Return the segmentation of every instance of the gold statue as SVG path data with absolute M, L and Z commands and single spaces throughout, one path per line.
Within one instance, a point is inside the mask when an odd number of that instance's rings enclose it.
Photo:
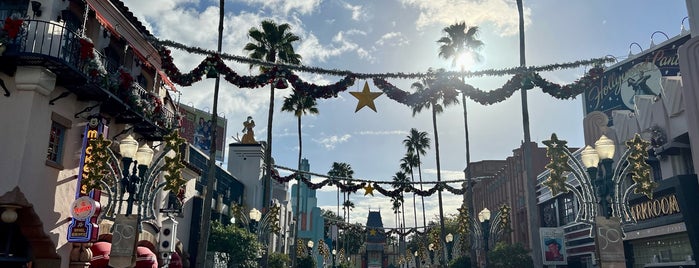
M 258 142 L 255 140 L 253 128 L 255 127 L 255 123 L 251 116 L 248 116 L 246 121 L 243 122 L 244 128 L 243 127 L 242 131 L 244 134 L 242 138 L 241 143 L 246 144 L 255 144 Z

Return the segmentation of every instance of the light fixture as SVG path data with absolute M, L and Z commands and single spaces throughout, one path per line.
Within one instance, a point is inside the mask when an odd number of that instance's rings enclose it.
M 1 207 L 5 208 L 0 217 L 3 223 L 13 223 L 17 220 L 18 216 L 16 209 L 20 208 L 19 206 L 9 205 L 2 205 Z
M 133 158 L 135 155 L 138 149 L 138 142 L 134 139 L 132 135 L 128 135 L 128 136 L 121 140 L 119 147 L 119 151 L 123 159 L 124 158 Z
M 261 212 L 255 208 L 252 208 L 249 213 L 249 218 L 250 220 L 259 221 L 261 218 Z M 312 241 L 308 241 L 311 243 L 312 243 Z
M 450 233 L 446 235 L 445 240 L 447 243 L 451 243 L 453 241 L 453 237 L 452 233 Z
M 592 147 L 588 145 L 588 146 L 585 147 L 581 153 L 581 159 L 583 163 L 583 164 L 586 168 L 590 168 L 597 167 L 599 163 L 600 158 L 597 151 Z
M 333 256 L 335 256 L 337 252 L 334 248 L 331 252 Z
M 490 220 L 491 214 L 490 210 L 489 210 L 486 208 L 484 208 L 480 213 L 479 211 L 478 217 L 480 222 L 485 222 L 486 220 Z
M 612 159 L 614 155 L 615 151 L 615 148 L 614 141 L 608 138 L 604 135 L 603 135 L 595 142 L 595 146 L 600 159 L 602 160 L 607 159 Z
M 40 17 L 42 13 L 41 8 L 41 2 L 37 1 L 31 1 L 31 8 L 34 15 L 34 16 L 39 17 Z
M 154 155 L 154 151 L 146 144 L 145 144 L 138 148 L 138 149 L 135 156 L 135 159 L 139 165 L 143 165 L 144 166 L 149 167 L 152 161 L 153 155 Z
M 309 248 L 313 248 L 314 244 L 315 243 L 311 240 L 310 239 L 307 243 L 307 247 Z

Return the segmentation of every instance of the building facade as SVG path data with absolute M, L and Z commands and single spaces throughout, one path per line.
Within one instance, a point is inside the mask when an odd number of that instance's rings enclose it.
M 12 0 L 0 2 L 0 38 L 0 85 L 3 94 L 0 98 L 0 109 L 6 116 L 0 119 L 3 136 L 0 146 L 0 208 L 3 216 L 0 238 L 7 247 L 0 253 L 0 267 L 14 267 L 30 263 L 35 267 L 86 267 L 94 257 L 105 257 L 91 252 L 89 242 L 111 243 L 113 223 L 97 212 L 81 213 L 100 204 L 106 209 L 115 202 L 106 190 L 115 185 L 103 184 L 101 194 L 89 195 L 78 181 L 86 178 L 81 167 L 90 153 L 85 141 L 96 137 L 93 127 L 112 143 L 111 149 L 120 157 L 119 144 L 126 136 L 133 136 L 147 152 L 151 146 L 156 156 L 163 150 L 162 141 L 178 124 L 175 106 L 167 90 L 174 88 L 162 71 L 157 51 L 147 40 L 151 35 L 120 1 L 65 1 L 49 0 L 37 1 Z M 142 229 L 132 247 L 142 256 L 142 261 L 154 265 L 161 261 L 157 254 L 158 236 L 164 216 L 158 213 L 154 218 L 137 222 Z M 166 199 L 166 192 L 152 196 L 156 210 Z M 86 203 L 76 202 L 76 198 L 90 195 Z M 179 230 L 189 230 L 185 222 Z M 76 220 L 79 216 L 88 216 L 85 220 Z M 133 211 L 141 211 L 142 207 L 133 207 Z M 185 171 L 184 176 L 196 176 Z M 128 208 L 135 203 L 131 199 Z

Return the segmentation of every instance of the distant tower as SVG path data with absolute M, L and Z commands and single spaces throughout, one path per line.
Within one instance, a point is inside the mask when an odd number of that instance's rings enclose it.
M 300 219 L 296 221 L 299 227 L 298 239 L 303 240 L 303 245 L 305 245 L 308 240 L 312 240 L 316 246 L 319 240 L 324 239 L 324 219 L 321 211 L 317 204 L 316 190 L 311 189 L 304 183 L 300 183 L 300 199 L 299 204 L 300 210 Z M 291 199 L 293 215 L 297 215 L 296 198 L 298 184 L 291 186 Z M 310 165 L 308 160 L 304 158 L 301 162 L 300 169 L 302 171 L 310 171 Z M 322 260 L 318 259 L 315 261 L 320 265 L 322 264 Z M 318 252 L 317 246 L 313 248 L 314 252 Z M 310 175 L 304 175 L 305 178 L 309 179 Z M 321 257 L 319 254 L 315 256 Z
M 366 228 L 367 229 L 366 252 L 362 259 L 362 267 L 387 267 L 387 258 L 384 253 L 384 248 L 386 240 L 380 211 L 370 211 L 367 218 Z

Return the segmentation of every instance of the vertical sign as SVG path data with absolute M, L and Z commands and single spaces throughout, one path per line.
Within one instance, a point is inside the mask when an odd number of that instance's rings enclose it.
M 99 229 L 96 221 L 100 211 L 99 199 L 101 194 L 99 190 L 88 191 L 87 186 L 81 184 L 82 180 L 86 174 L 85 172 L 86 164 L 92 162 L 91 147 L 89 141 L 96 139 L 100 135 L 106 135 L 107 127 L 103 125 L 101 119 L 97 117 L 94 117 L 89 120 L 88 124 L 85 128 L 83 135 L 77 182 L 76 191 L 76 198 L 71 207 L 71 213 L 72 217 L 71 222 L 68 228 L 67 237 L 67 241 L 78 243 L 92 242 L 96 241 Z
M 564 231 L 560 228 L 540 228 L 540 236 L 542 248 L 542 257 L 544 265 L 567 265 L 567 256 L 564 237 Z
M 626 267 L 623 240 L 623 233 L 620 224 L 621 220 L 617 217 L 611 217 L 608 219 L 602 216 L 597 216 L 595 221 L 596 225 L 595 230 L 595 242 L 597 253 L 599 257 L 600 265 L 602 268 L 613 267 Z
M 135 261 L 134 249 L 136 248 L 136 243 L 138 239 L 138 216 L 133 215 L 125 216 L 127 215 L 117 214 L 114 222 L 112 235 L 112 247 L 110 253 L 109 267 L 131 267 Z

